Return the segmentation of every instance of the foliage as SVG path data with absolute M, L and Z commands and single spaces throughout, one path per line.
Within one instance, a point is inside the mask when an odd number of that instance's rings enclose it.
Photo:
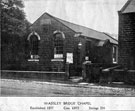
M 1 29 L 2 33 L 6 33 L 5 32 L 9 35 L 14 35 L 23 36 L 25 32 L 27 21 L 25 18 L 25 14 L 23 10 L 23 8 L 24 6 L 22 1 L 18 0 L 2 0 L 0 6 L 1 4 L 1 27 L 2 25 Z
M 24 10 L 23 12 L 24 5 L 22 1 L 20 0 L 3 0 L 0 2 L 1 10 L 1 47 L 2 57 L 1 55 L 2 61 L 2 65 L 4 66 L 6 64 L 20 64 L 21 61 L 23 61 L 25 54 L 24 48 L 25 46 L 25 42 L 24 37 L 30 24 L 27 20 L 26 21 Z

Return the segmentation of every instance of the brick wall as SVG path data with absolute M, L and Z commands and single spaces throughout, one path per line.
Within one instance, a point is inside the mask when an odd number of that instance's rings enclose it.
M 135 68 L 135 55 L 134 57 L 135 51 L 135 13 L 133 13 L 121 14 L 119 11 L 119 62 L 118 60 L 119 64 L 123 64 L 122 65 L 131 69 Z

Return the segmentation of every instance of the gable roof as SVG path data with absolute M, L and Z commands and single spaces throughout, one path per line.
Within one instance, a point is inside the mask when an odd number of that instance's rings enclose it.
M 124 5 L 120 11 L 122 13 L 135 13 L 135 0 L 128 0 L 125 5 Z
M 81 35 L 84 36 L 96 39 L 101 40 L 105 40 L 109 39 L 110 41 L 111 42 L 117 44 L 117 40 L 114 39 L 108 35 L 102 32 L 97 31 L 83 26 L 75 24 L 62 20 L 58 18 L 57 17 L 58 20 L 70 28 L 76 32 L 81 32 Z
M 81 33 L 81 35 L 86 37 L 94 39 L 101 40 L 105 41 L 105 40 L 109 39 L 111 43 L 118 44 L 118 40 L 115 39 L 109 35 L 105 33 L 101 32 L 88 28 L 87 27 L 75 24 L 61 19 L 53 16 L 47 13 L 43 13 L 45 14 L 41 15 L 42 18 L 43 15 L 47 15 L 56 20 L 67 27 L 71 30 L 75 32 L 76 33 Z

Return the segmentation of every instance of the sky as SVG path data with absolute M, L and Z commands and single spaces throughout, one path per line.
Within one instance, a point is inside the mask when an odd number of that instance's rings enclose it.
M 127 1 L 128 0 L 24 0 L 24 4 L 25 6 L 24 10 L 26 14 L 27 19 L 32 23 L 38 19 L 42 14 L 46 12 L 54 16 L 70 22 L 84 26 L 88 27 L 101 32 L 106 32 L 112 34 L 118 34 L 118 12 L 123 6 Z

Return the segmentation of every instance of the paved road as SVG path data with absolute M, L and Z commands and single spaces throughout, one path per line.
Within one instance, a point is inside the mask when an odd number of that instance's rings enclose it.
M 5 79 L 1 79 L 1 96 L 36 96 L 40 97 L 43 96 L 51 97 L 61 96 L 81 96 L 135 96 L 135 88 L 122 88 L 112 87 L 102 86 L 91 84 L 82 84 L 84 83 L 74 84 L 59 83 L 47 82 L 39 81 L 25 80 L 21 80 Z

